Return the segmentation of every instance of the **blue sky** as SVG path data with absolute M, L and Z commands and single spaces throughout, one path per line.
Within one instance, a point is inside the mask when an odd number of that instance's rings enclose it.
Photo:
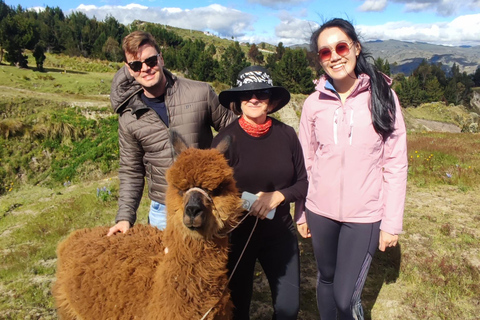
M 60 7 L 66 15 L 74 11 L 81 11 L 91 18 L 95 16 L 98 20 L 103 20 L 108 15 L 112 15 L 121 23 L 128 24 L 136 19 L 189 29 L 207 31 L 219 36 L 252 43 L 259 43 L 263 41 L 276 45 L 281 41 L 286 46 L 307 43 L 312 32 L 322 21 L 337 17 L 346 18 L 352 22 L 365 40 L 385 40 L 392 39 L 408 41 L 419 41 L 445 45 L 480 45 L 480 0 L 296 0 L 175 0 L 4 0 L 8 5 L 39 10 L 45 6 Z

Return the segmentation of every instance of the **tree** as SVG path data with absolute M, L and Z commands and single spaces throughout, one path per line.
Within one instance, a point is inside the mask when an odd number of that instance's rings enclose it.
M 374 62 L 375 67 L 381 72 L 389 76 L 391 75 L 390 69 L 390 65 L 388 62 L 388 60 L 383 60 L 382 58 L 378 57 Z
M 248 57 L 252 60 L 253 60 L 254 64 L 259 64 L 263 63 L 264 59 L 264 58 L 263 54 L 259 51 L 258 47 L 254 44 L 252 44 L 248 53 Z
M 423 59 L 419 66 L 413 71 L 412 76 L 415 76 L 419 81 L 419 83 L 422 89 L 425 89 L 426 83 L 429 78 L 431 78 L 431 70 L 430 66 L 426 60 L 427 59 Z
M 44 55 L 45 50 L 44 45 L 40 42 L 36 44 L 34 49 L 33 51 L 33 55 L 35 59 L 37 68 L 37 70 L 42 72 L 44 71 L 43 64 L 46 58 L 45 53 Z
M 430 66 L 431 68 L 431 74 L 438 80 L 441 87 L 444 88 L 447 84 L 447 80 L 446 76 L 442 63 L 438 63 Z
M 213 82 L 215 79 L 215 72 L 218 68 L 218 61 L 214 60 L 212 55 L 207 51 L 205 51 L 200 53 L 193 66 L 192 78 L 196 80 L 203 81 Z
M 28 67 L 28 63 L 27 56 L 23 54 L 24 49 L 28 49 L 32 50 L 38 41 L 38 32 L 36 27 L 34 18 L 23 10 L 21 6 L 18 6 L 17 11 L 9 14 L 0 22 L 0 29 L 2 32 L 0 35 L 0 43 L 2 43 L 2 47 L 6 50 L 5 59 L 13 65 L 17 65 L 20 67 Z
M 4 0 L 0 0 L 0 64 L 3 60 L 4 48 L 5 42 L 5 38 L 7 35 L 5 30 L 4 29 L 4 24 L 2 23 L 5 18 L 14 12 L 14 10 L 10 7 L 5 4 Z
M 108 37 L 108 38 L 104 45 L 102 49 L 102 51 L 105 55 L 105 56 L 108 60 L 117 62 L 122 60 L 123 54 L 123 52 L 118 42 L 112 37 Z
M 84 37 L 90 38 L 86 32 L 88 29 L 87 27 L 89 23 L 89 19 L 84 13 L 80 12 L 72 12 L 66 20 L 66 31 L 62 34 L 62 38 L 61 40 L 65 47 L 66 53 L 72 56 L 88 56 L 89 52 L 89 43 Z
M 472 76 L 472 80 L 475 86 L 480 86 L 480 66 L 478 67 L 477 68 L 475 72 Z
M 277 47 L 276 50 L 276 60 L 278 61 L 282 59 L 284 54 L 286 50 L 284 46 L 283 47 L 283 42 L 279 42 Z
M 267 56 L 266 63 L 265 67 L 273 73 L 275 72 L 276 64 L 277 60 L 276 59 L 276 55 L 274 54 L 270 54 L 268 55 Z
M 413 76 L 407 78 L 403 78 L 396 87 L 395 89 L 401 104 L 401 105 L 405 107 L 412 106 L 416 107 L 422 102 L 422 98 L 425 94 L 425 91 L 421 90 L 419 82 L 417 78 Z
M 58 7 L 52 8 L 48 6 L 44 10 L 38 13 L 39 36 L 41 41 L 45 44 L 45 49 L 47 52 L 60 53 L 65 49 L 62 42 L 61 43 L 62 36 L 66 27 L 65 24 L 65 17 L 62 10 Z
M 308 94 L 312 92 L 314 88 L 312 72 L 311 71 L 306 57 L 306 53 L 304 49 L 286 49 L 282 57 L 278 62 L 273 73 L 273 79 L 276 84 L 283 86 L 288 89 L 292 93 L 299 93 Z
M 444 91 L 436 77 L 433 78 L 426 81 L 425 90 L 427 102 L 434 102 L 441 101 L 443 97 Z
M 217 73 L 217 79 L 222 82 L 226 83 L 232 86 L 236 86 L 236 80 L 239 72 L 244 68 L 250 65 L 246 60 L 245 54 L 240 47 L 238 40 L 228 47 L 222 55 Z

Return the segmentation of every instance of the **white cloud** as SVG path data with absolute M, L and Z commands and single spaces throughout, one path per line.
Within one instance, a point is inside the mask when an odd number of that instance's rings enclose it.
M 290 8 L 293 6 L 299 5 L 299 4 L 310 1 L 311 0 L 248 0 L 249 3 L 262 5 L 263 6 L 273 8 L 281 8 L 283 7 L 288 8 L 286 7 Z
M 404 21 L 396 22 L 391 22 L 381 25 L 373 26 L 357 25 L 356 28 L 365 40 L 387 40 L 391 39 L 407 41 L 419 41 L 447 45 L 463 45 L 467 44 L 474 45 L 480 45 L 480 14 L 474 14 L 461 16 L 449 22 L 445 22 L 429 24 L 416 24 Z
M 357 9 L 360 11 L 364 11 L 369 12 L 373 11 L 376 12 L 380 12 L 384 10 L 386 8 L 387 4 L 387 0 L 367 0 Z
M 405 6 L 405 12 L 418 12 L 425 11 L 430 8 L 431 8 L 432 5 L 429 3 L 407 3 Z
M 190 29 L 203 31 L 208 30 L 218 33 L 219 36 L 224 36 L 228 37 L 233 36 L 237 37 L 242 36 L 249 30 L 250 26 L 255 19 L 253 15 L 216 4 L 188 10 L 183 10 L 179 8 L 171 8 L 149 7 L 133 3 L 125 6 L 113 6 L 107 5 L 99 7 L 92 5 L 81 5 L 70 11 L 80 11 L 86 14 L 90 19 L 94 16 L 99 20 L 104 20 L 107 15 L 114 16 L 121 24 L 129 24 L 137 19 L 149 22 L 163 24 L 186 29 Z
M 279 18 L 280 16 L 281 22 L 275 28 L 275 35 L 279 41 L 276 42 L 282 42 L 286 46 L 309 43 L 312 34 L 319 26 L 317 23 L 309 21 L 296 18 L 290 15 L 288 12 L 285 11 L 280 13 Z
M 359 11 L 368 12 L 379 12 L 384 10 L 388 5 L 388 3 L 395 3 L 403 5 L 403 12 L 424 12 L 426 11 L 433 12 L 440 16 L 452 16 L 461 13 L 469 13 L 480 8 L 480 0 L 365 0 L 358 8 Z

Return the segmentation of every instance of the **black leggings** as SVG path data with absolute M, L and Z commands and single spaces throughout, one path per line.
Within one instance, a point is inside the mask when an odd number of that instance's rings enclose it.
M 321 320 L 336 320 L 338 315 L 338 319 L 343 320 L 364 319 L 360 298 L 372 258 L 378 246 L 380 221 L 373 223 L 344 223 L 329 219 L 311 212 L 307 208 L 306 213 L 307 222 L 312 236 L 312 242 L 318 270 L 317 279 L 317 303 Z
M 259 221 L 257 228 L 240 261 L 229 284 L 232 301 L 234 305 L 234 320 L 245 320 L 250 319 L 249 314 L 250 304 L 252 296 L 255 264 L 258 259 L 264 271 L 270 286 L 274 312 L 272 319 L 277 320 L 294 320 L 298 318 L 300 294 L 299 290 L 300 280 L 298 243 L 294 226 L 284 227 L 282 231 L 274 235 L 267 235 L 264 227 L 268 227 L 268 221 Z M 230 271 L 234 268 L 247 239 L 250 231 L 253 227 L 254 219 L 248 218 L 239 229 L 235 230 L 231 235 L 231 250 L 228 265 Z

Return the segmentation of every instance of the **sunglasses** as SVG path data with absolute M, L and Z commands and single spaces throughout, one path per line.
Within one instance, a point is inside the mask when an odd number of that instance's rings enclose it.
M 334 51 L 339 55 L 343 57 L 344 57 L 350 53 L 350 49 L 353 43 L 353 41 L 349 43 L 344 41 L 343 41 L 336 43 L 335 49 L 331 49 L 328 47 L 321 48 L 318 52 L 319 59 L 321 62 L 325 62 L 330 60 L 332 55 L 332 51 Z
M 255 95 L 257 99 L 262 100 L 269 99 L 271 96 L 271 91 L 268 89 L 264 89 L 266 90 L 260 90 L 246 91 L 240 92 L 239 96 L 240 100 L 245 101 L 249 100 L 251 99 L 253 95 Z
M 144 62 L 148 67 L 152 68 L 158 65 L 158 56 L 161 54 L 157 54 L 148 58 L 143 61 L 135 61 L 129 62 L 127 63 L 132 71 L 137 72 L 139 72 L 142 68 Z

